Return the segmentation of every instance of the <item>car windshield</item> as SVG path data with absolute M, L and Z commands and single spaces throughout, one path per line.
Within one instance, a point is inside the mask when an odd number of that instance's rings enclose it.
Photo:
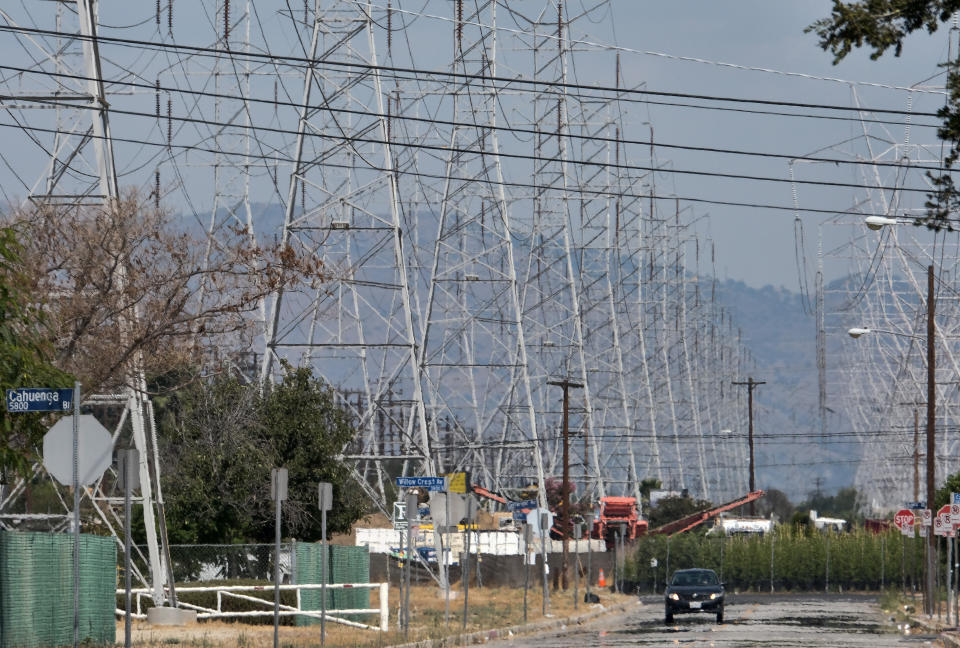
M 678 586 L 718 585 L 718 580 L 716 574 L 711 571 L 695 571 L 693 572 L 679 572 L 674 575 L 672 584 Z

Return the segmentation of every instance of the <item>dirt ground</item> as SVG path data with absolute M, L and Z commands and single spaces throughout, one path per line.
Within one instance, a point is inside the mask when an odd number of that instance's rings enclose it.
M 437 587 L 411 587 L 411 619 L 408 637 L 397 628 L 400 611 L 399 591 L 392 589 L 389 594 L 390 619 L 388 632 L 360 629 L 327 622 L 325 645 L 333 648 L 390 646 L 418 640 L 455 635 L 462 633 L 463 595 L 461 590 L 453 590 L 447 616 L 445 598 Z M 156 647 L 187 646 L 201 648 L 271 648 L 273 644 L 273 626 L 203 620 L 184 627 L 150 626 L 144 621 L 133 622 L 132 642 L 135 647 Z M 467 632 L 523 624 L 523 589 L 489 588 L 470 587 Z M 565 617 L 585 613 L 598 608 L 597 604 L 589 605 L 583 602 L 583 588 L 580 584 L 578 608 L 574 609 L 573 588 L 550 592 L 548 617 Z M 283 648 L 305 648 L 321 645 L 320 625 L 300 627 L 280 625 L 279 642 Z M 540 589 L 530 588 L 527 597 L 527 621 L 534 622 L 543 619 L 543 607 Z M 632 596 L 594 590 L 600 597 L 600 605 L 608 607 L 632 600 Z M 122 617 L 117 624 L 117 644 L 124 643 L 124 623 Z M 375 605 L 377 594 L 371 596 Z

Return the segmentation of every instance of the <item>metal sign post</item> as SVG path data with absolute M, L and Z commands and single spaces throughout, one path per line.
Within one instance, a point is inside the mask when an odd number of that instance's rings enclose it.
M 332 510 L 332 483 L 320 482 L 318 485 L 318 490 L 319 508 L 321 512 L 321 545 L 322 549 L 321 572 L 321 647 L 325 646 L 326 591 L 327 577 L 326 569 L 329 556 L 327 549 L 327 512 Z
M 417 494 L 408 492 L 405 496 L 407 527 L 407 547 L 405 557 L 405 578 L 404 625 L 405 641 L 408 637 L 409 632 L 410 610 L 410 600 L 411 568 L 414 550 L 412 536 L 412 528 L 415 517 L 419 518 L 418 509 L 418 498 Z
M 72 477 L 73 499 L 73 523 L 74 527 L 73 560 L 73 602 L 74 648 L 78 648 L 79 644 L 79 562 L 80 540 L 80 525 L 79 456 L 80 384 L 77 380 L 74 385 L 73 404 L 74 409 L 73 424 L 73 473 Z
M 445 599 L 445 624 L 449 627 L 450 607 L 450 599 L 449 560 L 448 553 L 450 546 L 449 534 L 450 530 L 450 501 L 451 495 L 446 486 L 446 478 L 444 478 L 444 526 L 443 533 L 436 536 L 440 541 L 440 555 L 441 567 L 440 571 L 442 575 Z
M 473 497 L 469 497 L 467 504 L 465 549 L 462 570 L 462 576 L 464 592 L 464 605 L 462 629 L 465 633 L 467 624 L 470 568 L 470 534 L 473 521 L 476 515 L 477 507 L 477 502 Z
M 271 472 L 271 497 L 275 502 L 275 553 L 274 576 L 274 635 L 273 644 L 274 648 L 279 648 L 279 618 L 280 596 L 280 562 L 281 540 L 281 515 L 282 501 L 287 499 L 288 493 L 288 472 L 286 468 L 273 468 Z
M 131 561 L 132 540 L 131 539 L 132 493 L 134 489 L 139 488 L 139 451 L 135 448 L 128 448 L 119 451 L 117 455 L 119 485 L 123 489 L 124 495 L 124 560 L 125 582 L 125 637 L 124 644 L 125 648 L 131 648 L 132 636 L 132 598 L 131 594 L 132 584 Z
M 594 515 L 591 513 L 584 516 L 587 531 L 588 557 L 586 579 L 586 600 L 590 600 L 590 589 L 592 574 L 592 544 L 591 540 Z
M 550 517 L 549 513 L 541 512 L 539 520 L 540 521 L 541 549 L 543 562 L 542 569 L 542 590 L 542 614 L 546 618 L 549 608 L 549 597 L 548 578 L 549 568 L 547 556 L 546 543 L 549 533 Z
M 528 607 L 527 606 L 527 597 L 529 585 L 529 547 L 532 536 L 532 530 L 529 524 L 523 523 L 523 554 L 524 584 L 523 606 L 524 614 L 524 623 L 527 622 Z
M 574 572 L 574 582 L 573 595 L 574 609 L 577 610 L 578 606 L 579 593 L 578 589 L 580 560 L 579 553 L 579 542 L 582 535 L 582 527 L 578 524 L 574 524 L 572 529 L 575 547 Z

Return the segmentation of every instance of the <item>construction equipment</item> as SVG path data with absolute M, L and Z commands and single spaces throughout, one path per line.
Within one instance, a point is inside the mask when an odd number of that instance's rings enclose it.
M 590 537 L 605 539 L 608 549 L 613 549 L 617 533 L 619 532 L 622 540 L 629 542 L 646 533 L 648 526 L 647 521 L 640 519 L 636 497 L 623 497 L 610 496 L 601 498 L 599 515 L 595 518 Z
M 672 535 L 690 530 L 712 519 L 725 512 L 739 507 L 759 499 L 765 495 L 764 491 L 757 490 L 743 497 L 713 508 L 698 512 L 666 524 L 650 531 L 651 535 L 657 534 Z

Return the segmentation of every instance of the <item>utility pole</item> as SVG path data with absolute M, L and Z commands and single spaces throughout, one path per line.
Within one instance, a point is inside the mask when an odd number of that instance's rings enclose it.
M 748 424 L 749 470 L 749 490 L 751 493 L 756 491 L 755 474 L 755 464 L 754 443 L 753 434 L 754 430 L 753 419 L 753 391 L 756 386 L 767 383 L 764 381 L 754 381 L 752 377 L 748 377 L 748 382 L 739 382 L 735 381 L 731 384 L 741 386 L 746 385 L 748 389 Z M 750 502 L 749 509 L 751 517 L 755 515 L 755 502 Z
M 919 501 L 919 411 L 915 407 L 914 412 L 914 440 L 913 444 L 914 450 L 913 458 L 914 466 L 914 476 L 913 501 Z M 933 503 L 928 503 L 928 507 L 933 507 Z
M 926 472 L 927 482 L 927 506 L 932 507 L 935 495 L 935 372 L 936 368 L 935 345 L 935 306 L 934 283 L 934 269 L 931 264 L 927 269 L 928 287 L 927 310 L 927 418 L 926 426 L 927 442 Z M 932 616 L 934 608 L 933 596 L 935 571 L 933 566 L 936 548 L 935 537 L 931 528 L 927 533 L 927 566 L 925 584 L 925 589 L 928 615 Z
M 569 466 L 569 388 L 582 388 L 583 384 L 573 382 L 567 379 L 556 381 L 548 381 L 547 385 L 558 386 L 563 389 L 562 428 L 563 442 L 563 470 L 561 492 L 561 503 L 562 519 L 561 530 L 563 543 L 561 569 L 561 586 L 563 590 L 568 589 L 568 544 L 570 524 L 569 506 L 570 502 Z

